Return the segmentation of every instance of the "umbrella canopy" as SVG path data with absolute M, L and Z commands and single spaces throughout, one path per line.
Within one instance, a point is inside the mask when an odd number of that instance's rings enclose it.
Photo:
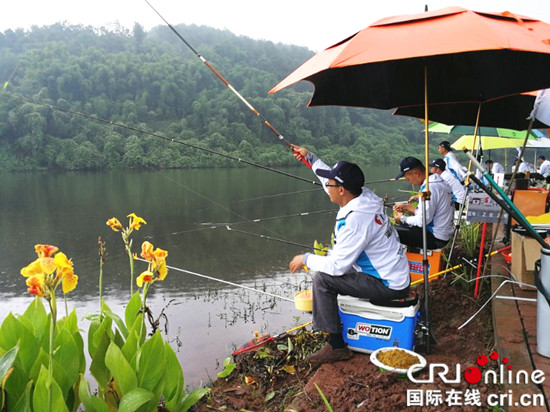
M 429 120 L 447 124 L 466 125 L 474 125 L 476 120 L 477 114 L 479 108 L 479 125 L 491 127 L 500 127 L 521 130 L 527 129 L 529 121 L 527 119 L 531 114 L 537 94 L 537 91 L 522 93 L 486 101 L 481 104 L 481 109 L 478 102 L 459 102 L 451 103 L 429 104 Z M 420 118 L 424 118 L 424 105 L 398 107 L 393 114 L 398 115 L 402 115 Z M 549 126 L 536 119 L 533 123 L 532 128 L 543 128 Z
M 429 132 L 441 133 L 444 134 L 465 135 L 474 134 L 475 128 L 474 126 L 460 125 L 449 125 L 435 122 L 430 124 L 428 128 Z M 522 139 L 525 137 L 526 132 L 524 131 L 495 127 L 485 127 L 483 126 L 478 128 L 478 135 L 486 137 L 498 137 Z M 532 130 L 528 133 L 530 138 L 536 138 L 543 137 L 543 132 L 536 130 Z
M 426 85 L 429 104 L 455 102 L 483 102 L 499 97 L 550 87 L 548 71 L 550 64 L 550 25 L 535 19 L 508 13 L 481 13 L 458 7 L 451 7 L 424 13 L 386 18 L 378 21 L 345 40 L 315 55 L 269 91 L 273 93 L 301 80 L 311 81 L 316 87 L 309 105 L 340 105 L 388 109 L 397 107 L 424 104 Z
M 523 145 L 523 139 L 509 138 L 490 136 L 478 136 L 475 140 L 473 135 L 464 135 L 454 142 L 451 147 L 457 150 L 462 150 L 465 148 L 471 151 L 477 149 L 479 144 L 481 138 L 481 147 L 485 150 L 515 148 Z M 532 138 L 527 141 L 526 148 L 535 148 L 550 147 L 550 139 L 546 138 Z

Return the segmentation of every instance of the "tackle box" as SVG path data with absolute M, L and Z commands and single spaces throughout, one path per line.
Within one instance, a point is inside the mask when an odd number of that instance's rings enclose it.
M 420 250 L 421 253 L 407 252 L 407 257 L 409 264 L 409 268 L 410 272 L 411 282 L 414 282 L 419 280 L 423 280 L 423 254 Z M 428 276 L 430 276 L 440 272 L 443 268 L 441 255 L 442 253 L 441 249 L 437 249 L 433 250 L 427 250 L 428 268 Z M 435 276 L 429 280 L 429 282 L 436 280 L 439 276 Z
M 352 351 L 370 353 L 380 348 L 393 346 L 413 350 L 415 345 L 415 329 L 420 319 L 419 309 L 420 305 L 419 300 L 413 305 L 405 307 L 392 307 L 375 305 L 366 300 L 348 296 L 338 295 L 339 313 L 343 328 L 342 332 L 344 340 Z

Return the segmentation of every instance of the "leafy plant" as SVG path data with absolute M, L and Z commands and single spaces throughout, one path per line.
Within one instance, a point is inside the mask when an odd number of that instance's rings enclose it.
M 87 335 L 90 359 L 89 373 L 96 381 L 97 393 L 92 395 L 89 382 L 85 378 L 86 364 L 83 339 L 74 310 L 61 319 L 57 319 L 56 291 L 60 285 L 64 294 L 74 290 L 79 278 L 74 273 L 72 261 L 53 245 L 35 245 L 37 259 L 21 270 L 21 274 L 26 277 L 28 292 L 36 297 L 21 316 L 8 314 L 0 327 L 0 410 L 21 411 L 76 411 L 82 403 L 87 411 L 156 411 L 161 401 L 167 410 L 186 411 L 208 392 L 208 388 L 199 388 L 187 394 L 184 389 L 184 376 L 177 355 L 157 330 L 148 335 L 143 315 L 150 312 L 146 305 L 147 292 L 153 284 L 164 279 L 167 275 L 166 258 L 168 253 L 147 242 L 143 242 L 141 255 L 148 263 L 148 267 L 135 281 L 142 290 L 132 294 L 124 312 L 124 319 L 113 312 L 102 298 L 101 281 L 106 254 L 104 243 L 99 240 L 100 266 L 100 313 L 86 316 L 90 323 Z M 109 226 L 127 231 L 123 237 L 125 248 L 132 260 L 130 232 L 146 221 L 130 213 L 130 224 L 125 230 L 115 217 L 108 222 Z M 44 307 L 43 300 L 48 301 L 49 313 Z
M 220 372 L 217 374 L 218 378 L 224 378 L 228 377 L 235 368 L 236 367 L 236 363 L 232 361 L 232 357 L 227 357 L 224 361 L 223 363 L 224 369 Z
M 479 232 L 481 223 L 474 223 L 470 224 L 464 223 L 460 228 L 459 234 L 461 247 L 460 254 L 465 260 L 472 262 L 476 260 L 479 251 L 479 247 L 484 247 L 479 245 Z M 454 272 L 456 274 L 451 284 L 456 284 L 466 291 L 470 291 L 475 287 L 475 283 L 472 281 L 476 274 L 476 269 L 462 260 L 463 266 Z

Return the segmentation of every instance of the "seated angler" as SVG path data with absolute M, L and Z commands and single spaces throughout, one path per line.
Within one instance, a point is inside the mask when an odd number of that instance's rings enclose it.
M 305 265 L 310 269 L 317 272 L 313 281 L 313 321 L 314 329 L 330 333 L 327 344 L 321 349 L 307 358 L 310 363 L 322 363 L 343 360 L 351 358 L 351 352 L 344 342 L 342 334 L 342 325 L 338 312 L 337 295 L 347 295 L 365 299 L 390 300 L 408 297 L 410 279 L 408 262 L 395 230 L 385 213 L 382 199 L 364 186 L 364 174 L 356 164 L 340 161 L 332 169 L 304 148 L 292 145 L 297 160 L 305 158 L 312 164 L 312 169 L 318 177 L 331 201 L 340 207 L 337 215 L 334 231 L 335 243 L 330 255 L 322 256 L 308 253 L 295 256 L 288 265 L 293 274 Z
M 484 163 L 486 163 L 488 172 L 492 175 L 496 173 L 505 173 L 505 169 L 501 164 L 490 159 L 489 159 Z
M 444 180 L 448 183 L 451 188 L 456 211 L 459 210 L 460 206 L 464 201 L 466 196 L 466 189 L 460 182 L 446 167 L 446 165 L 443 159 L 436 159 L 431 163 L 431 167 L 430 171 L 435 174 L 437 174 Z
M 426 220 L 427 249 L 438 249 L 444 247 L 448 242 L 453 234 L 454 204 L 451 187 L 437 174 L 431 174 L 429 178 L 429 190 L 431 194 L 430 199 L 425 202 Z M 394 216 L 397 223 L 396 227 L 401 243 L 409 246 L 423 248 L 423 237 L 422 233 L 423 219 L 423 209 L 421 204 L 424 200 L 420 199 L 418 206 L 410 204 L 395 204 L 394 209 Z M 420 186 L 420 192 L 424 192 L 426 188 L 426 169 L 420 160 L 414 157 L 406 157 L 400 163 L 400 173 L 397 178 L 404 177 L 411 184 Z M 413 213 L 413 216 L 405 216 L 405 212 Z

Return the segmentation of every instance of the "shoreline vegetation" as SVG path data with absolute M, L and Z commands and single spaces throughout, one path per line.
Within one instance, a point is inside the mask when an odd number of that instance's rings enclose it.
M 167 27 L 159 26 L 147 32 L 137 23 L 132 31 L 121 28 L 116 31 L 60 24 L 0 32 L 0 78 L 5 86 L 0 92 L 0 171 L 41 170 L 90 170 L 120 168 L 148 169 L 175 168 L 235 167 L 237 162 L 164 140 L 135 130 L 158 134 L 207 149 L 270 166 L 295 165 L 295 160 L 265 125 L 255 116 L 193 55 L 184 49 Z M 278 44 L 236 36 L 229 32 L 203 27 L 179 25 L 177 29 L 194 44 L 251 104 L 291 142 L 306 146 L 330 162 L 345 158 L 356 163 L 377 165 L 396 163 L 404 156 L 423 153 L 423 124 L 415 119 L 393 115 L 388 111 L 341 107 L 307 107 L 311 85 L 303 84 L 270 96 L 266 92 L 279 80 L 313 54 L 307 48 Z

